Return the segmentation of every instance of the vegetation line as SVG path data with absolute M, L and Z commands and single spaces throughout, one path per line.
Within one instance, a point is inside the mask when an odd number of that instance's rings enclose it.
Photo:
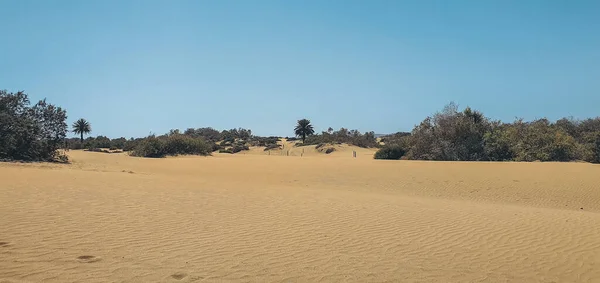
M 575 160 L 600 163 L 600 117 L 581 120 L 564 118 L 553 123 L 544 118 L 529 122 L 519 119 L 511 123 L 490 120 L 480 112 L 468 107 L 461 112 L 455 103 L 451 103 L 441 111 L 425 119 L 409 133 L 398 133 L 377 139 L 374 132 L 363 133 L 343 128 L 335 132 L 332 128 L 317 134 L 309 119 L 298 120 L 293 133 L 302 140 L 296 146 L 316 145 L 317 150 L 327 144 L 337 144 L 344 143 L 366 148 L 381 148 L 373 157 L 379 159 L 395 159 L 461 161 L 571 161 Z M 122 138 L 113 139 L 103 136 L 83 138 L 92 131 L 91 123 L 84 119 L 77 120 L 72 126 L 72 131 L 80 137 L 67 139 L 68 128 L 66 111 L 42 100 L 32 106 L 25 92 L 10 93 L 3 89 L 0 93 L 0 160 L 43 161 L 68 162 L 67 156 L 60 149 L 83 149 L 102 152 L 129 151 L 132 156 L 159 158 L 169 155 L 191 154 L 196 155 L 209 155 L 213 152 L 234 153 L 247 150 L 252 146 L 265 147 L 265 151 L 281 149 L 280 137 L 260 137 L 252 135 L 251 130 L 242 128 L 220 131 L 210 128 L 190 128 L 182 132 L 175 130 L 160 136 L 152 135 L 142 138 Z M 330 153 L 334 149 L 330 147 L 324 153 Z

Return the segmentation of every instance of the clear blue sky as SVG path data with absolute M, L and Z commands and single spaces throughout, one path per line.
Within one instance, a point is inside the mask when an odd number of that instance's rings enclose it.
M 581 118 L 600 116 L 600 1 L 568 0 L 460 0 L 370 1 L 332 0 L 228 1 L 80 0 L 64 1 L 0 0 L 0 88 L 12 91 L 25 90 L 33 100 L 44 98 L 67 109 L 70 123 L 83 116 L 93 124 L 93 135 L 122 136 L 146 136 L 150 131 L 161 134 L 172 128 L 211 126 L 218 129 L 245 127 L 260 135 L 291 135 L 296 119 L 310 118 L 318 129 L 346 127 L 385 133 L 411 130 L 413 126 L 451 101 L 481 110 L 491 118 L 512 121 L 516 116 L 528 119 L 546 117 L 553 120 L 565 116 Z

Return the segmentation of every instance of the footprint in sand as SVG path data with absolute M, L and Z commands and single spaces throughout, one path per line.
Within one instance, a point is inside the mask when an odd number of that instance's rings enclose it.
M 95 256 L 89 255 L 84 255 L 77 257 L 77 260 L 82 263 L 91 263 L 96 262 L 101 260 L 101 258 Z
M 11 244 L 9 242 L 0 242 L 0 247 L 7 247 Z
M 172 273 L 171 278 L 178 280 L 181 280 L 186 277 L 187 277 L 187 274 L 182 272 L 178 272 L 173 274 Z

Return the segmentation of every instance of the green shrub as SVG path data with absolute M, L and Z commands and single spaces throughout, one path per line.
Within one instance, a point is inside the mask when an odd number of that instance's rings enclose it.
M 193 138 L 189 136 L 178 134 L 172 135 L 167 138 L 164 149 L 166 155 L 209 155 L 212 151 L 212 146 L 200 138 Z
M 82 143 L 81 142 L 79 138 L 68 138 L 70 139 L 65 139 L 65 148 L 70 149 L 78 150 L 80 149 L 84 149 L 84 144 Z
M 385 146 L 377 151 L 374 156 L 375 159 L 383 159 L 398 160 L 404 156 L 406 152 L 405 151 L 401 146 L 395 145 L 388 145 L 390 146 Z
M 198 128 L 196 129 L 192 128 L 188 128 L 188 129 L 184 131 L 184 135 L 190 136 L 194 138 L 203 138 L 205 141 L 210 142 L 215 142 L 221 140 L 222 136 L 220 132 L 212 128 L 208 127 L 209 128 Z
M 318 134 L 306 136 L 305 140 L 301 143 L 297 143 L 295 146 L 300 146 L 317 145 L 317 149 L 321 147 L 326 144 L 336 144 L 347 143 L 347 144 L 365 148 L 370 148 L 377 147 L 378 145 L 374 132 L 368 132 L 362 133 L 357 130 L 348 130 L 344 128 L 339 129 L 341 130 L 335 131 L 332 130 Z
M 206 142 L 201 138 L 195 138 L 180 134 L 172 134 L 172 135 L 160 137 L 154 137 L 152 136 L 139 141 L 131 153 L 132 156 L 158 158 L 170 155 L 174 156 L 177 155 L 209 155 L 213 149 L 212 145 Z
M 123 149 L 127 141 L 128 140 L 122 137 L 120 138 L 110 140 L 111 148 L 122 149 Z
M 321 143 L 325 143 L 327 141 L 324 141 L 322 135 L 311 135 L 306 137 L 304 141 L 300 143 L 296 143 L 295 146 L 300 146 L 317 145 Z
M 168 154 L 165 149 L 166 143 L 164 140 L 159 139 L 155 137 L 149 137 L 140 141 L 136 146 L 131 152 L 132 156 L 142 157 L 159 158 L 164 157 Z
M 57 149 L 65 146 L 65 139 L 68 128 L 66 121 L 66 111 L 42 100 L 31 107 L 28 97 L 24 92 L 10 93 L 0 89 L 0 160 L 7 160 L 36 161 L 64 161 L 68 159 Z
M 250 143 L 253 146 L 261 146 L 259 147 L 266 146 L 264 147 L 269 146 L 276 145 L 279 140 L 279 137 L 273 137 L 275 136 L 267 137 L 257 137 L 255 136 L 251 138 Z
M 590 161 L 593 163 L 600 163 L 600 131 L 598 131 L 593 134 L 595 136 L 593 142 L 590 147 L 591 147 L 591 156 Z
M 133 139 L 128 140 L 124 143 L 123 150 L 124 151 L 130 151 L 134 150 L 139 143 L 139 142 L 144 139 L 140 139 L 142 138 L 135 139 L 131 138 Z
M 247 145 L 237 144 L 233 146 L 231 150 L 233 154 L 234 153 L 237 153 L 244 150 L 249 150 L 249 147 Z
M 211 148 L 211 152 L 214 152 L 219 150 L 224 148 L 218 144 L 214 143 L 210 143 Z

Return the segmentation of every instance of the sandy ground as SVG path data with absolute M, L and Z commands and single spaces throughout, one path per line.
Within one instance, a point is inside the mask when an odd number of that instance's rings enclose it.
M 327 156 L 305 149 L 306 156 L 272 154 L 256 149 L 241 155 L 216 154 L 212 157 L 182 157 L 159 159 L 145 159 L 113 154 L 70 151 L 71 165 L 0 163 L 0 282 L 391 282 L 600 282 L 600 166 L 580 163 L 480 163 L 377 161 L 371 158 L 368 151 L 359 151 L 358 158 L 351 158 L 351 149 L 343 148 Z

